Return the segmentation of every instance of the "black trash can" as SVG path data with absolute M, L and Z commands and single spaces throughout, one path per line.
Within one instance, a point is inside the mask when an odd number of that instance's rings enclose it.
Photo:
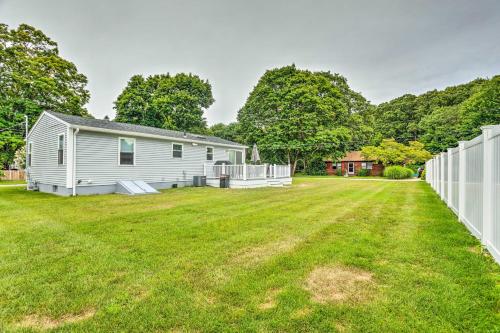
M 229 188 L 230 175 L 221 175 L 220 178 L 220 188 Z
M 193 186 L 197 187 L 201 187 L 206 186 L 206 176 L 193 176 Z

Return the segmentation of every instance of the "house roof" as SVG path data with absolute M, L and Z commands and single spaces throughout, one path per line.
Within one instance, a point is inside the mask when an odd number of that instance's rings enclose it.
M 79 128 L 86 130 L 90 130 L 94 129 L 104 132 L 125 132 L 131 135 L 135 134 L 139 136 L 147 136 L 164 137 L 170 139 L 177 139 L 181 141 L 187 141 L 204 143 L 208 143 L 245 148 L 246 146 L 238 143 L 223 139 L 218 137 L 170 130 L 133 124 L 116 122 L 107 120 L 96 119 L 64 114 L 51 111 L 44 111 L 47 113 L 67 123 L 72 127 Z
M 351 152 L 347 152 L 344 158 L 337 162 L 350 162 L 369 161 L 373 161 L 375 160 L 367 159 L 366 159 L 362 156 L 361 151 L 349 151 Z M 325 161 L 334 161 L 330 158 Z
M 344 162 L 365 161 L 367 160 L 362 156 L 361 151 L 349 151 L 351 152 L 347 152 L 346 156 L 342 159 L 340 160 Z

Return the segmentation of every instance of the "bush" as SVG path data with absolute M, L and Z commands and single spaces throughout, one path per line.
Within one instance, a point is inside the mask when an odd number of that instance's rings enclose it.
M 424 169 L 421 175 L 421 179 L 423 180 L 427 179 L 425 178 L 426 176 L 426 170 Z
M 304 172 L 308 175 L 327 175 L 326 166 L 325 162 L 321 159 L 314 159 L 309 162 Z
M 336 175 L 339 176 L 343 176 L 342 173 L 342 172 L 341 168 L 338 168 L 336 172 Z
M 359 169 L 357 176 L 369 176 L 371 175 L 371 171 L 368 169 L 361 169 L 360 171 Z
M 413 170 L 400 166 L 390 166 L 385 168 L 384 172 L 384 176 L 390 179 L 404 179 L 413 177 Z

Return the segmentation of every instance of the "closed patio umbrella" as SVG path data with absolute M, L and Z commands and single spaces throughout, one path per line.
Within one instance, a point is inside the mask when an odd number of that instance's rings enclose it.
M 253 146 L 251 160 L 253 164 L 255 164 L 260 161 L 260 156 L 258 151 L 257 146 L 255 143 Z

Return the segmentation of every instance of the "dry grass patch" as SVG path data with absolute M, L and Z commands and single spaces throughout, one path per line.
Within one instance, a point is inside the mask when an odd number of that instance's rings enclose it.
M 300 319 L 306 317 L 310 314 L 312 313 L 312 311 L 311 309 L 306 307 L 306 308 L 299 309 L 292 313 L 291 317 L 293 318 L 291 319 Z
M 57 319 L 51 318 L 47 316 L 43 316 L 35 314 L 32 314 L 25 317 L 19 322 L 18 322 L 16 326 L 25 328 L 48 329 L 54 329 L 66 324 L 74 323 L 89 319 L 95 315 L 95 309 L 88 309 L 78 314 L 69 314 L 64 316 Z
M 254 247 L 245 248 L 238 252 L 234 259 L 234 263 L 247 267 L 255 265 L 266 261 L 272 257 L 289 251 L 293 249 L 296 245 L 300 243 L 302 239 L 298 237 L 290 237 L 285 239 L 280 240 Z
M 347 267 L 338 266 L 336 267 L 318 267 L 311 272 L 305 283 L 305 289 L 310 292 L 314 301 L 320 303 L 342 302 L 357 303 L 365 301 L 369 299 L 373 291 L 372 273 L 360 269 Z
M 282 289 L 271 289 L 267 294 L 264 302 L 259 305 L 258 308 L 261 310 L 267 310 L 275 307 L 276 305 L 276 299 L 278 295 L 282 292 Z

